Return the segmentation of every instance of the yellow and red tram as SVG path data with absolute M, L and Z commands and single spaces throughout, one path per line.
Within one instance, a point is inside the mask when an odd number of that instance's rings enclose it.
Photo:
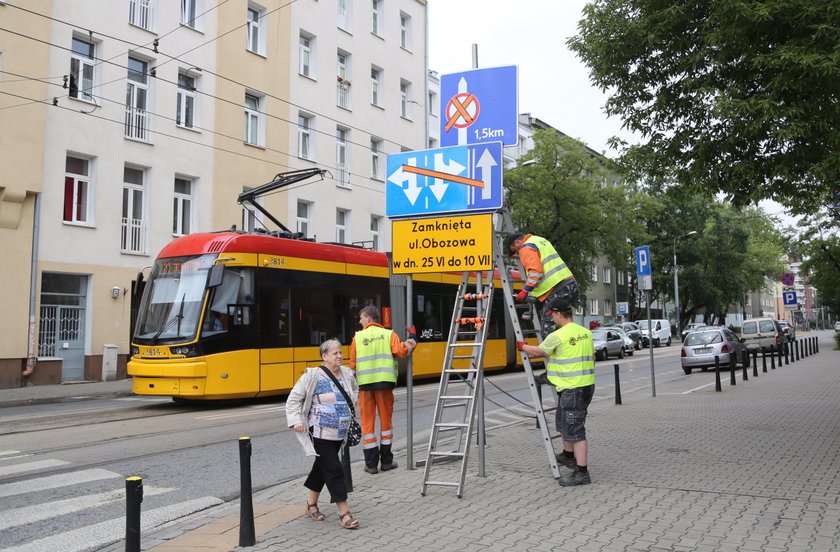
M 132 388 L 135 394 L 169 396 L 178 399 L 222 399 L 267 396 L 287 393 L 306 367 L 320 363 L 319 344 L 328 338 L 335 338 L 345 345 L 345 357 L 358 324 L 358 310 L 368 304 L 379 307 L 385 323 L 403 336 L 406 318 L 404 277 L 390 275 L 387 254 L 352 247 L 276 237 L 266 234 L 225 231 L 190 235 L 176 239 L 161 251 L 144 283 L 133 334 L 128 373 L 133 379 Z M 419 342 L 413 356 L 413 372 L 416 378 L 439 376 L 460 274 L 424 274 L 414 276 L 412 309 Z M 500 370 L 517 362 L 512 341 L 507 340 L 501 294 L 496 294 L 485 356 L 485 370 Z

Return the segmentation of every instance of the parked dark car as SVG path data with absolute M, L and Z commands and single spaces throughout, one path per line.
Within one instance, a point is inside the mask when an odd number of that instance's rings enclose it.
M 635 350 L 640 350 L 642 346 L 641 344 L 642 336 L 638 325 L 632 322 L 626 322 L 622 323 L 616 323 L 605 327 L 614 327 L 622 330 L 633 341 Z

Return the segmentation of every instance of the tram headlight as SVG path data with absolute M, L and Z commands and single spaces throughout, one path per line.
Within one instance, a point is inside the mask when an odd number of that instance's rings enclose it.
M 139 347 L 136 347 L 132 346 L 131 349 L 131 355 L 134 356 L 138 356 L 140 351 L 139 352 Z
M 197 356 L 197 352 L 194 346 L 182 346 L 180 347 L 175 347 L 171 349 L 172 353 L 176 355 L 181 355 L 187 357 L 192 357 Z

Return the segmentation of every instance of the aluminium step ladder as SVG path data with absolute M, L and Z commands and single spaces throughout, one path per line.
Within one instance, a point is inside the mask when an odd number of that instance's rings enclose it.
M 486 341 L 493 301 L 493 270 L 487 271 L 487 281 L 483 282 L 481 272 L 477 273 L 474 291 L 469 286 L 470 273 L 464 272 L 457 293 L 447 344 L 425 465 L 421 495 L 425 496 L 428 486 L 455 487 L 458 498 L 462 497 L 478 396 L 483 382 L 483 363 Z M 430 480 L 432 467 L 454 462 L 459 460 L 460 464 L 457 474 L 457 481 Z M 449 469 L 446 474 L 451 476 L 454 470 Z

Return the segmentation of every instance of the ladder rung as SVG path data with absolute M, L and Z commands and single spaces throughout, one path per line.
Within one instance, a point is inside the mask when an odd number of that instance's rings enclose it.
M 470 342 L 456 342 L 454 343 L 450 343 L 449 346 L 451 348 L 463 346 L 464 347 L 475 347 L 484 345 L 482 343 Z
M 440 398 L 444 400 L 451 400 L 449 399 L 456 400 L 454 399 L 461 400 L 472 400 L 474 396 L 468 395 L 444 395 L 440 397 Z
M 433 481 L 428 481 L 424 484 L 428 485 L 453 487 L 457 487 L 461 484 L 455 482 Z
M 449 368 L 444 370 L 445 373 L 457 373 L 461 374 L 466 373 L 476 373 L 478 370 L 475 368 Z
M 460 402 L 456 403 L 450 404 L 444 404 L 440 406 L 443 408 L 450 408 L 466 406 L 466 402 Z
M 450 430 L 469 427 L 469 424 L 465 423 L 444 422 L 435 424 L 436 427 L 443 429 L 450 429 Z
M 430 456 L 437 457 L 463 457 L 465 453 L 461 452 L 436 452 L 432 451 L 431 453 L 430 451 Z
M 474 359 L 476 357 L 474 356 L 454 356 L 453 355 L 452 360 Z

